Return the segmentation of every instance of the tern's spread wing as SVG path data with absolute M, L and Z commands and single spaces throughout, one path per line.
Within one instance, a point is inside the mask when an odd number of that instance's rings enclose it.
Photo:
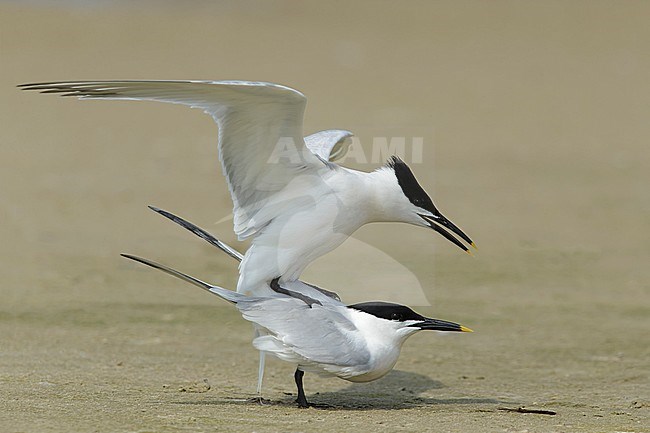
M 345 130 L 325 130 L 323 131 L 319 131 L 304 138 L 305 144 L 310 151 L 325 161 L 336 161 L 346 154 L 351 143 L 350 137 L 353 136 L 352 132 Z
M 36 90 L 45 93 L 59 93 L 65 96 L 75 96 L 85 99 L 107 99 L 148 100 L 180 104 L 201 109 L 213 117 L 219 127 L 219 155 L 234 205 L 235 232 L 242 238 L 253 235 L 275 216 L 266 211 L 264 217 L 255 218 L 258 211 L 271 201 L 271 197 L 283 189 L 299 174 L 315 174 L 328 168 L 305 145 L 302 135 L 303 114 L 306 102 L 305 96 L 296 90 L 280 85 L 262 82 L 226 81 L 82 81 L 27 84 L 20 87 L 26 90 Z

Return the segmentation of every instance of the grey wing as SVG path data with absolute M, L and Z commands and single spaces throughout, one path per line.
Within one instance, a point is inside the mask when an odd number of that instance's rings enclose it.
M 346 367 L 358 366 L 368 364 L 370 356 L 367 347 L 358 330 L 342 312 L 345 307 L 329 305 L 309 305 L 295 298 L 283 297 L 281 298 L 251 298 L 250 302 L 246 300 L 236 303 L 244 318 L 261 326 L 269 331 L 269 335 L 257 338 L 254 343 L 256 348 L 272 353 L 285 360 L 303 365 L 316 365 L 327 371 L 334 372 Z
M 318 175 L 321 170 L 328 170 L 327 166 L 307 148 L 302 135 L 303 117 L 306 99 L 302 93 L 288 87 L 271 83 L 239 81 L 137 81 L 93 81 L 38 83 L 22 85 L 23 89 L 74 96 L 84 99 L 147 100 L 181 104 L 201 109 L 213 117 L 219 127 L 219 155 L 234 205 L 234 216 L 235 232 L 242 238 L 254 235 L 280 213 L 282 208 L 265 206 L 274 201 L 273 196 L 284 189 L 299 175 Z M 265 216 L 259 216 L 257 212 L 266 207 Z

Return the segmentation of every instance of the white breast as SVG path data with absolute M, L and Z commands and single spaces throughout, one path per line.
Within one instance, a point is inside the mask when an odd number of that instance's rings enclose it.
M 330 176 L 320 179 L 319 187 L 310 189 L 308 180 L 303 179 L 277 196 L 272 204 L 266 204 L 276 216 L 264 227 L 258 231 L 240 266 L 240 277 L 237 289 L 240 293 L 262 295 L 268 292 L 268 282 L 279 276 L 282 281 L 290 281 L 298 279 L 305 268 L 314 260 L 336 248 L 361 226 L 368 222 L 368 210 L 371 206 L 366 197 L 360 176 L 347 170 L 338 169 L 333 171 Z M 282 212 L 278 212 L 276 207 L 282 207 Z
M 402 323 L 398 322 L 381 319 L 366 313 L 354 310 L 349 310 L 351 317 L 364 339 L 369 356 L 369 362 L 363 369 L 359 369 L 359 374 L 352 377 L 342 377 L 345 379 L 354 382 L 368 382 L 382 377 L 392 370 L 396 363 L 399 357 L 403 343 L 408 337 L 418 331 L 418 328 L 412 328 L 404 327 Z

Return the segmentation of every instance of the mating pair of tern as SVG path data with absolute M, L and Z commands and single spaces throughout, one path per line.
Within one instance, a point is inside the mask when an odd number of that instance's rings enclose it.
M 403 342 L 419 330 L 471 331 L 459 324 L 425 317 L 402 305 L 383 302 L 369 302 L 351 305 L 343 304 L 337 294 L 299 280 L 300 275 L 309 263 L 338 246 L 362 225 L 373 222 L 401 222 L 431 228 L 469 254 L 468 248 L 454 234 L 475 248 L 471 239 L 437 209 L 406 163 L 395 156 L 373 172 L 363 172 L 342 167 L 332 161 L 345 152 L 345 146 L 352 133 L 344 130 L 326 130 L 303 138 L 303 117 L 307 97 L 295 89 L 272 83 L 240 81 L 79 81 L 25 84 L 20 88 L 84 99 L 146 100 L 186 105 L 203 110 L 216 121 L 219 130 L 218 147 L 221 164 L 233 202 L 234 230 L 240 240 L 252 238 L 251 246 L 243 255 L 200 228 L 166 211 L 152 209 L 180 224 L 240 261 L 240 274 L 236 292 L 213 285 L 149 260 L 130 255 L 124 256 L 161 270 L 198 286 L 234 304 L 245 319 L 254 323 L 257 332 L 252 344 L 260 351 L 259 394 L 261 390 L 265 352 L 297 365 L 295 376 L 299 407 L 308 407 L 302 380 L 305 371 L 329 374 L 354 382 L 368 382 L 382 377 L 395 367 Z

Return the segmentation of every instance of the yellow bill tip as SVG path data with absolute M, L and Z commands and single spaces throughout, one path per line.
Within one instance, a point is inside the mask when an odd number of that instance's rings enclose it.
M 473 332 L 473 330 L 471 329 L 461 325 L 460 328 L 462 332 Z
M 473 256 L 473 253 L 469 250 L 465 250 L 465 251 L 468 255 Z
M 474 242 L 473 241 L 470 245 L 475 249 L 478 250 L 478 248 Z

